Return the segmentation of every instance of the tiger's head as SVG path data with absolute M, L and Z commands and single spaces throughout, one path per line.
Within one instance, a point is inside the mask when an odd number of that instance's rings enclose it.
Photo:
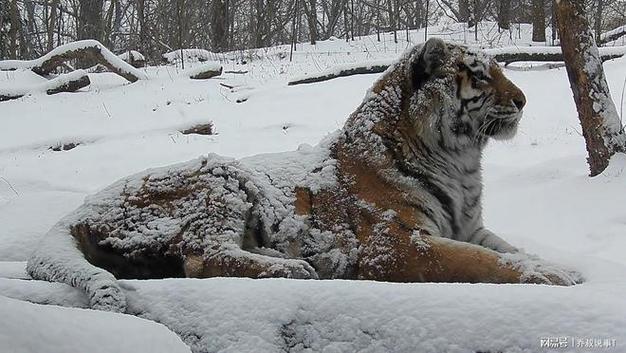
M 405 77 L 411 81 L 406 84 L 411 92 L 410 115 L 424 116 L 425 111 L 430 117 L 429 126 L 441 135 L 440 138 L 449 142 L 454 141 L 456 146 L 478 141 L 485 141 L 489 138 L 502 140 L 510 138 L 515 135 L 526 99 L 521 90 L 505 77 L 498 64 L 485 53 L 433 38 L 420 46 L 416 46 L 405 60 Z

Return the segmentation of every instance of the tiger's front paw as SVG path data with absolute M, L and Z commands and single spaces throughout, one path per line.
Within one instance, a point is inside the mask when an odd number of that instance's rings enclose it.
M 503 254 L 503 257 L 507 263 L 511 265 L 521 273 L 520 280 L 521 283 L 528 283 L 554 285 L 569 286 L 581 283 L 585 280 L 579 272 L 545 261 L 534 255 L 526 254 L 521 252 L 514 254 Z
M 584 280 L 581 274 L 575 271 L 561 268 L 551 264 L 550 266 L 540 267 L 522 274 L 520 278 L 521 283 L 545 284 L 550 285 L 569 286 L 582 283 Z
M 265 271 L 258 276 L 261 278 L 267 278 L 278 277 L 298 279 L 318 279 L 318 275 L 313 267 L 305 261 L 292 259 L 281 259 L 281 260 L 273 264 Z

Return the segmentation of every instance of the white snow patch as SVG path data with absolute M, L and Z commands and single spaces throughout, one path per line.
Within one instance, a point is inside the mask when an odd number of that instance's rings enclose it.
M 32 304 L 0 296 L 0 312 L 2 316 L 0 323 L 0 346 L 3 352 L 20 353 L 63 353 L 82 352 L 99 353 L 122 352 L 151 353 L 165 352 L 170 353 L 186 353 L 190 350 L 177 336 L 162 325 L 147 320 L 125 315 L 100 312 L 89 310 Z

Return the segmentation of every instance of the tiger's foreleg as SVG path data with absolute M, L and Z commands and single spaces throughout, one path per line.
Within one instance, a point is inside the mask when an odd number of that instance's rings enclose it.
M 519 250 L 507 242 L 489 230 L 483 227 L 481 227 L 473 234 L 469 241 L 470 243 L 480 245 L 487 248 L 503 253 L 515 253 Z
M 192 252 L 184 255 L 184 269 L 186 277 L 198 278 L 219 277 L 233 277 L 266 278 L 275 277 L 305 279 L 317 279 L 318 275 L 313 267 L 303 260 L 281 258 L 258 254 L 243 250 L 237 244 L 231 243 L 224 243 L 211 247 L 203 252 Z
M 575 273 L 564 270 L 524 254 L 503 254 L 481 246 L 430 235 L 423 235 L 403 229 L 393 223 L 383 232 L 370 236 L 362 250 L 359 266 L 359 279 L 401 282 L 449 282 L 488 283 L 540 283 L 558 285 L 571 285 L 580 281 L 580 277 Z

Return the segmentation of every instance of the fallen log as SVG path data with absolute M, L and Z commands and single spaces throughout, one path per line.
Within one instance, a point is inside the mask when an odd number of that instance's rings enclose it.
M 525 61 L 538 62 L 563 62 L 563 57 L 560 47 L 510 47 L 489 49 L 483 50 L 488 54 L 494 57 L 495 60 L 506 65 L 515 62 Z M 324 71 L 296 78 L 292 78 L 288 83 L 289 86 L 326 81 L 332 79 L 360 74 L 374 74 L 384 72 L 391 64 L 396 59 L 390 59 L 373 62 L 343 65 L 331 68 Z M 621 57 L 626 54 L 626 46 L 621 46 L 617 47 L 607 47 L 599 48 L 602 61 L 608 60 Z
M 288 85 L 293 85 L 313 83 L 325 81 L 341 77 L 344 77 L 361 74 L 371 74 L 384 72 L 391 64 L 391 60 L 387 60 L 383 61 L 380 61 L 368 63 L 360 66 L 350 65 L 344 65 L 326 70 L 315 75 L 299 77 L 288 82 Z
M 90 60 L 99 64 L 105 67 L 112 72 L 117 74 L 132 82 L 142 79 L 148 79 L 146 74 L 130 65 L 114 54 L 96 40 L 82 40 L 57 47 L 45 55 L 37 59 L 27 61 L 13 60 L 0 61 L 0 71 L 5 70 L 29 69 L 42 76 L 46 76 L 53 72 L 57 67 L 64 65 L 67 61 L 74 60 Z
M 623 36 L 626 36 L 626 25 L 619 27 L 607 32 L 601 34 L 600 37 L 597 42 L 598 45 L 603 45 L 605 44 L 616 40 Z
M 61 75 L 39 85 L 22 87 L 15 87 L 0 89 L 0 102 L 19 98 L 29 94 L 46 92 L 44 93 L 51 95 L 63 92 L 74 92 L 90 84 L 89 78 L 86 72 L 82 70 L 76 70 L 70 73 Z
M 122 53 L 118 55 L 119 58 L 128 63 L 132 66 L 136 68 L 146 67 L 146 60 L 144 55 L 139 52 L 134 50 L 130 50 Z
M 197 80 L 209 79 L 213 77 L 218 76 L 222 74 L 222 66 L 217 62 L 209 62 L 185 71 L 185 75 L 192 79 L 199 79 Z
M 193 134 L 202 135 L 212 135 L 216 132 L 214 132 L 214 127 L 212 122 L 207 122 L 209 123 L 198 124 L 186 129 L 181 130 L 180 132 L 185 135 Z
M 503 63 L 507 66 L 511 63 L 521 61 L 544 62 L 559 62 L 563 61 L 563 56 L 560 47 L 506 47 L 484 50 L 489 54 L 493 56 L 496 61 Z M 604 61 L 620 57 L 626 54 L 626 47 L 606 47 L 604 48 L 599 48 L 602 61 Z

